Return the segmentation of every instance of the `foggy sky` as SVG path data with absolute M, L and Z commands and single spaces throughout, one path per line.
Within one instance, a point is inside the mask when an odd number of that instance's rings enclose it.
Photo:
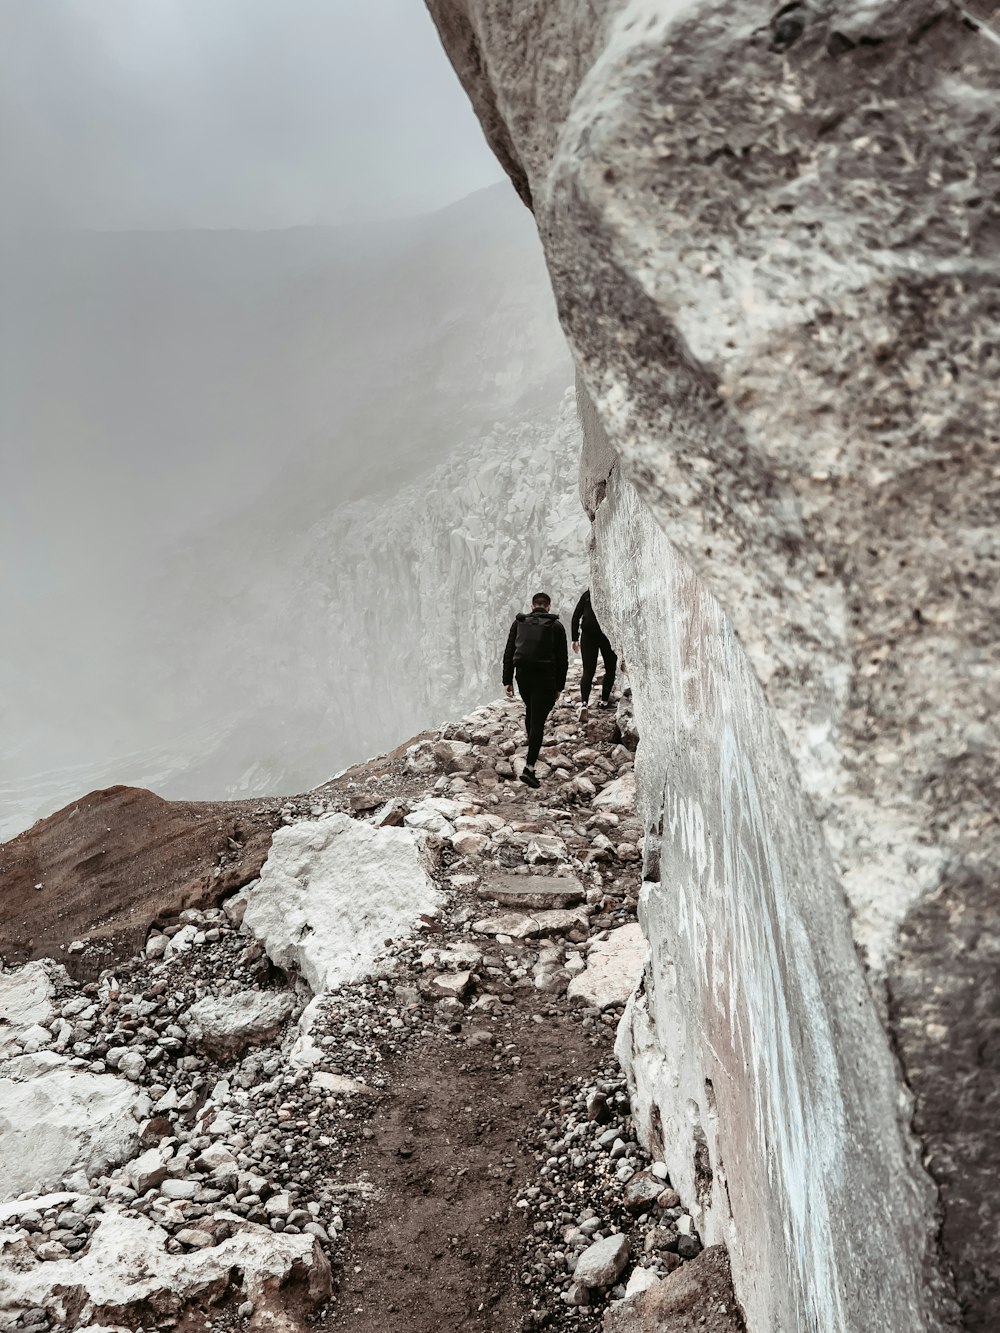
M 267 228 L 366 220 L 432 210 L 499 179 L 500 172 L 439 42 L 422 0 L 0 0 L 0 226 L 116 229 Z

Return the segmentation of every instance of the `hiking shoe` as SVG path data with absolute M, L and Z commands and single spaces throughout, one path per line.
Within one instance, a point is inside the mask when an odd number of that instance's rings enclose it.
M 612 708 L 613 704 L 612 700 L 602 698 L 598 703 L 598 708 L 602 710 L 607 710 Z
M 582 724 L 588 723 L 589 715 L 588 705 L 585 703 L 581 703 L 578 713 L 578 722 Z
M 520 780 L 531 788 L 538 788 L 541 784 L 533 769 L 526 766 L 522 771 L 520 775 Z

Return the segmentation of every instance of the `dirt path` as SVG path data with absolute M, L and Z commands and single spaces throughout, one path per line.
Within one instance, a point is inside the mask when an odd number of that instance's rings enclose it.
M 492 1030 L 498 1045 L 469 1044 L 469 1025 L 460 1033 L 427 1040 L 393 1076 L 391 1092 L 369 1124 L 373 1135 L 359 1156 L 357 1168 L 379 1190 L 379 1200 L 365 1209 L 350 1229 L 351 1239 L 341 1261 L 339 1298 L 324 1327 L 352 1333 L 380 1333 L 396 1327 L 415 1333 L 466 1330 L 470 1333 L 521 1333 L 529 1307 L 520 1276 L 526 1224 L 523 1211 L 515 1206 L 519 1191 L 537 1167 L 518 1139 L 536 1122 L 542 1104 L 568 1081 L 597 1066 L 610 1044 L 612 1032 L 604 1027 L 595 1039 L 569 1011 L 548 1010 L 537 1023 L 538 1006 L 528 1000 L 510 1008 Z M 499 1073 L 493 1063 L 499 1052 L 503 1063 Z

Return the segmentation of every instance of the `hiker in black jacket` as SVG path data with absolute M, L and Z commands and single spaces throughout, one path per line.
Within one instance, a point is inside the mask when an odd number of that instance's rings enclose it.
M 550 612 L 551 600 L 545 592 L 533 595 L 531 613 L 518 613 L 511 627 L 504 655 L 503 684 L 507 697 L 514 698 L 513 684 L 516 676 L 518 690 L 525 704 L 525 721 L 528 743 L 526 762 L 520 780 L 534 789 L 541 785 L 534 771 L 542 743 L 545 721 L 565 685 L 568 666 L 568 654 L 565 630 L 558 616 Z
M 598 622 L 592 606 L 590 591 L 588 588 L 581 596 L 572 616 L 571 631 L 574 652 L 582 652 L 581 706 L 579 713 L 580 722 L 588 721 L 588 705 L 596 668 L 599 651 L 604 663 L 604 673 L 601 698 L 598 707 L 609 708 L 616 674 L 618 659 Z

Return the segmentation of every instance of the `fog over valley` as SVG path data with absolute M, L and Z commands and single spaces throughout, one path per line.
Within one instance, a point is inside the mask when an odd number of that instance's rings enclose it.
M 512 492 L 456 491 L 437 518 L 446 545 L 423 569 L 421 585 L 389 581 L 373 550 L 381 510 L 392 511 L 402 545 L 441 467 L 468 465 L 491 432 L 509 435 L 491 457 L 512 464 L 511 487 L 530 472 L 532 455 L 555 449 L 573 512 L 586 529 L 575 497 L 574 428 L 558 408 L 572 376 L 530 217 L 507 187 L 497 186 L 429 215 L 372 225 L 256 232 L 47 233 L 6 237 L 6 291 L 17 317 L 6 322 L 4 435 L 17 443 L 6 469 L 15 502 L 3 529 L 4 600 L 9 649 L 3 660 L 2 831 L 7 835 L 89 785 L 139 781 L 166 795 L 200 797 L 306 786 L 433 721 L 435 705 L 477 699 L 487 689 L 484 662 L 496 665 L 506 616 L 536 571 L 519 553 L 508 571 L 495 549 L 459 587 L 447 543 L 470 514 L 483 553 L 505 521 Z M 465 637 L 467 670 L 447 676 L 449 644 L 413 638 L 445 593 L 454 618 L 442 635 Z M 546 514 L 522 507 L 524 555 L 543 530 Z M 500 602 L 472 609 L 487 591 Z

